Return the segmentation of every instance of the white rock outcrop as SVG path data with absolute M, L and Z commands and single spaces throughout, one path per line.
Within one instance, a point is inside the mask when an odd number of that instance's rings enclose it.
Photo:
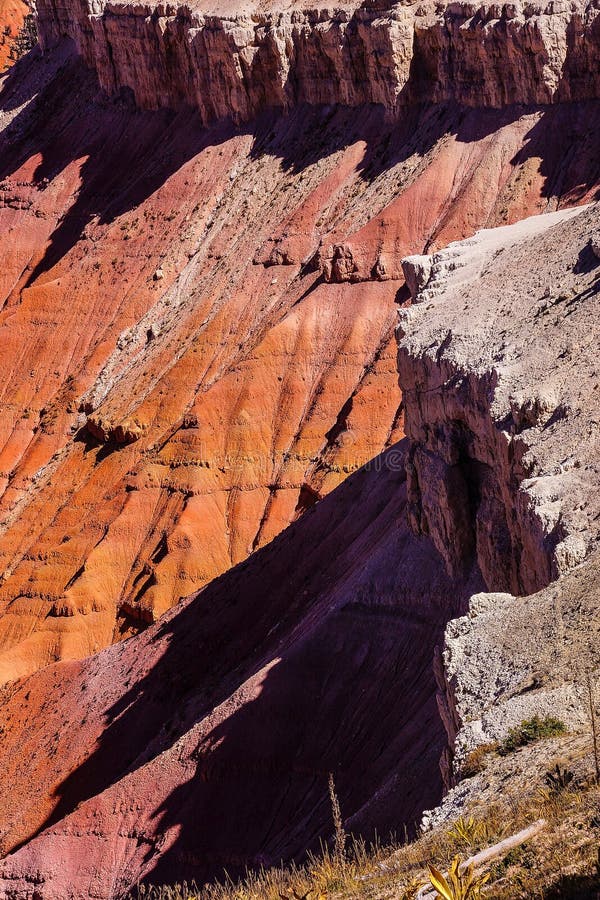
M 509 728 L 534 715 L 555 715 L 574 729 L 585 727 L 584 671 L 600 667 L 597 608 L 600 591 L 600 524 L 600 467 L 598 460 L 600 405 L 597 348 L 600 340 L 597 291 L 600 267 L 589 263 L 590 232 L 598 233 L 599 205 L 530 218 L 512 226 L 485 231 L 432 255 L 430 276 L 413 306 L 400 312 L 398 364 L 405 405 L 406 434 L 410 440 L 407 467 L 410 524 L 417 533 L 430 535 L 453 576 L 478 568 L 489 591 L 472 597 L 465 615 L 447 624 L 444 650 L 436 664 L 440 710 L 456 760 L 444 757 L 442 765 L 447 784 L 451 784 L 466 754 L 478 744 L 504 738 Z

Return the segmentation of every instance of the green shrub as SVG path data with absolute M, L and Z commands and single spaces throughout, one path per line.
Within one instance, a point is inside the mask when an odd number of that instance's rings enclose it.
M 566 730 L 564 723 L 555 717 L 549 716 L 541 718 L 537 715 L 528 720 L 523 720 L 519 726 L 510 729 L 507 736 L 499 747 L 499 753 L 504 756 L 514 751 L 518 748 L 542 739 L 564 734 Z

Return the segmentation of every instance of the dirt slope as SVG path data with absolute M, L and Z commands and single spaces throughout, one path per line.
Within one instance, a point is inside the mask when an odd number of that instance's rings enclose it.
M 598 189 L 596 103 L 481 111 L 449 106 L 410 109 L 396 122 L 388 122 L 380 108 L 297 110 L 287 116 L 269 114 L 242 129 L 225 124 L 202 130 L 194 113 L 139 112 L 125 99 L 101 99 L 93 75 L 83 71 L 64 44 L 42 59 L 21 63 L 3 85 L 0 217 L 4 257 L 0 328 L 6 374 L 0 411 L 2 494 L 1 500 L 0 677 L 6 682 L 60 658 L 81 658 L 146 625 L 171 606 L 267 542 L 309 505 L 403 434 L 393 335 L 397 306 L 406 299 L 400 260 L 407 253 L 444 245 L 482 225 L 515 220 L 530 212 L 588 199 Z
M 423 807 L 441 796 L 440 756 L 445 736 L 437 708 L 431 659 L 447 619 L 481 583 L 477 576 L 451 583 L 431 542 L 411 535 L 405 519 L 404 450 L 401 443 L 349 479 L 270 544 L 139 635 L 82 662 L 58 663 L 5 690 L 6 729 L 1 739 L 0 760 L 14 798 L 2 817 L 2 847 L 6 851 L 46 828 L 2 864 L 0 884 L 7 897 L 115 897 L 139 879 L 201 878 L 301 853 L 331 829 L 326 779 L 333 770 L 348 825 L 367 834 L 412 825 Z
M 431 296 L 405 316 L 400 356 L 409 436 L 353 475 L 269 544 L 138 635 L 82 662 L 59 663 L 5 688 L 6 729 L 0 739 L 0 764 L 13 789 L 13 801 L 2 813 L 3 848 L 11 852 L 0 865 L 0 884 L 8 898 L 117 898 L 139 879 L 162 882 L 265 864 L 303 852 L 330 828 L 326 773 L 335 771 L 348 829 L 367 834 L 411 824 L 442 795 L 442 773 L 449 775 L 447 744 L 464 718 L 476 719 L 484 705 L 488 724 L 504 687 L 516 693 L 515 715 L 536 707 L 536 694 L 519 700 L 519 684 L 530 675 L 532 659 L 547 667 L 548 655 L 508 652 L 514 670 L 507 681 L 501 642 L 509 596 L 479 593 L 470 615 L 498 608 L 499 620 L 484 631 L 490 650 L 479 654 L 481 618 L 472 631 L 473 647 L 468 650 L 469 618 L 452 623 L 450 636 L 463 635 L 464 662 L 444 684 L 442 667 L 432 665 L 447 620 L 467 610 L 472 594 L 501 587 L 511 561 L 511 545 L 498 545 L 499 568 L 488 568 L 486 529 L 499 531 L 500 512 L 517 527 L 524 510 L 538 508 L 539 540 L 528 559 L 547 580 L 557 559 L 563 576 L 584 557 L 564 552 L 584 526 L 591 549 L 597 540 L 597 502 L 595 358 L 599 262 L 589 242 L 599 223 L 597 204 L 576 216 L 570 211 L 500 231 L 485 255 L 472 254 L 477 241 L 466 244 L 467 266 L 456 246 L 434 257 L 450 274 L 451 289 Z M 461 462 L 443 461 L 457 449 L 450 439 L 462 433 L 472 472 L 490 435 L 513 446 L 513 462 L 527 441 L 529 480 L 516 469 L 503 497 L 492 493 L 504 470 L 500 442 L 469 507 L 461 493 Z M 561 416 L 544 406 L 541 418 L 522 420 L 523 404 L 511 405 L 516 386 L 535 397 L 545 379 L 559 379 Z M 423 435 L 438 444 L 420 445 L 429 462 L 427 487 L 445 502 L 427 505 L 421 483 L 421 534 L 414 534 L 414 461 Z M 573 692 L 552 683 L 557 673 L 546 673 L 541 700 L 568 721 L 573 709 Z M 440 528 L 464 540 L 470 526 L 475 531 L 472 554 L 462 553 L 462 575 L 452 558 L 438 552 Z M 516 606 L 519 629 L 534 609 L 544 634 L 555 591 L 548 590 Z M 462 318 L 458 310 L 475 303 L 477 278 L 488 281 L 486 326 L 477 316 Z M 506 345 L 491 326 L 514 290 L 515 320 Z M 556 452 L 576 442 L 580 465 L 551 476 Z M 439 317 L 454 322 L 455 341 L 441 335 Z M 512 720 L 501 712 L 491 736 L 498 737 Z M 567 649 L 578 631 L 571 625 L 561 632 Z M 578 349 L 580 380 L 569 377 Z M 557 273 L 571 294 L 558 298 Z M 553 478 L 551 495 L 541 489 L 543 478 Z M 523 268 L 535 249 L 537 268 Z M 525 426 L 511 431 L 507 416 Z M 561 357 L 556 342 L 572 348 Z M 489 365 L 498 376 L 490 389 Z
M 0 73 L 4 72 L 13 62 L 15 41 L 23 25 L 25 17 L 29 12 L 29 6 L 21 0 L 0 0 Z

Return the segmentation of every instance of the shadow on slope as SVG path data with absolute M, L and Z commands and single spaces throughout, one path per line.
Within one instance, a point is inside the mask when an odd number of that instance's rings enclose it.
M 600 132 L 600 104 L 596 101 L 570 102 L 547 107 L 526 135 L 526 143 L 510 162 L 516 167 L 523 166 L 529 161 L 539 160 L 539 170 L 544 178 L 544 196 L 557 198 L 562 206 L 568 206 L 585 200 L 590 201 L 600 199 L 600 155 L 598 151 L 598 136 Z
M 67 40 L 42 60 L 36 50 L 19 63 L 5 80 L 0 99 L 0 111 L 18 109 L 26 100 L 34 98 L 0 137 L 0 180 L 7 178 L 32 156 L 41 157 L 32 179 L 40 191 L 74 160 L 82 160 L 80 189 L 75 200 L 57 226 L 45 252 L 28 277 L 27 286 L 55 266 L 76 243 L 94 216 L 103 225 L 139 205 L 189 160 L 208 146 L 218 145 L 238 134 L 247 133 L 254 137 L 252 154 L 256 159 L 265 153 L 280 158 L 283 168 L 297 173 L 317 161 L 360 140 L 366 145 L 359 171 L 368 182 L 414 155 L 425 157 L 446 135 L 455 135 L 459 143 L 479 142 L 527 113 L 540 115 L 529 133 L 527 144 L 511 163 L 523 166 L 527 160 L 539 158 L 545 180 L 544 195 L 578 199 L 578 191 L 600 180 L 596 137 L 600 130 L 599 103 L 565 104 L 540 110 L 509 107 L 503 110 L 473 110 L 450 105 L 406 106 L 396 122 L 389 122 L 383 107 L 367 106 L 356 109 L 340 107 L 296 108 L 288 115 L 272 110 L 242 128 L 225 121 L 204 129 L 194 110 L 147 112 L 136 110 L 127 92 L 111 100 L 101 94 L 94 75 L 76 59 Z
M 30 158 L 40 157 L 31 181 L 41 191 L 75 160 L 81 160 L 81 186 L 73 202 L 59 222 L 42 257 L 28 276 L 26 286 L 33 284 L 40 275 L 54 267 L 78 241 L 88 223 L 95 217 L 104 225 L 135 208 L 162 186 L 170 176 L 206 147 L 230 138 L 233 129 L 226 123 L 209 131 L 201 127 L 197 117 L 189 111 L 178 113 L 168 110 L 153 113 L 138 111 L 126 94 L 111 100 L 100 94 L 94 74 L 77 61 L 68 43 L 52 51 L 60 58 L 48 82 L 39 89 L 40 68 L 44 64 L 34 53 L 26 62 L 29 68 L 10 76 L 0 97 L 0 110 L 10 109 L 16 92 L 21 104 L 38 90 L 31 105 L 18 114 L 9 128 L 0 138 L 0 180 L 7 178 Z M 24 78 L 24 86 L 16 80 Z
M 86 760 L 62 781 L 57 808 L 36 841 L 51 840 L 66 815 L 76 820 L 90 798 L 113 807 L 120 795 L 134 796 L 140 813 L 135 832 L 145 836 L 142 875 L 157 883 L 173 877 L 202 879 L 302 855 L 331 833 L 331 816 L 327 792 L 327 773 L 334 772 L 347 827 L 368 837 L 411 829 L 423 809 L 439 801 L 443 786 L 438 761 L 447 740 L 437 707 L 432 660 L 447 620 L 459 613 L 467 597 L 482 586 L 477 571 L 464 583 L 451 583 L 431 542 L 410 534 L 404 519 L 404 452 L 402 443 L 388 450 L 308 511 L 273 542 L 219 578 L 143 634 L 86 662 L 81 681 L 67 686 L 67 696 L 51 700 L 68 708 L 75 699 L 74 721 L 86 710 L 86 668 L 101 671 L 110 700 L 95 685 L 89 704 L 105 704 L 102 729 L 96 742 L 75 732 L 70 738 Z

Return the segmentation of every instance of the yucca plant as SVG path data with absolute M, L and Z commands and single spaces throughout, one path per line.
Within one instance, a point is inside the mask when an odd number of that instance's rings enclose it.
M 431 884 L 436 891 L 436 896 L 442 900 L 477 900 L 482 896 L 481 892 L 483 887 L 489 879 L 489 873 L 479 877 L 475 876 L 472 863 L 461 871 L 461 862 L 460 857 L 456 856 L 450 866 L 447 878 L 433 866 L 429 866 Z
M 573 772 L 567 768 L 561 769 L 559 764 L 556 764 L 555 769 L 546 772 L 544 780 L 547 786 L 554 792 L 559 792 L 567 789 L 572 786 L 575 777 Z
M 471 846 L 486 837 L 486 829 L 485 824 L 477 820 L 472 816 L 467 817 L 461 817 L 447 830 L 447 835 L 456 842 L 470 847 Z

